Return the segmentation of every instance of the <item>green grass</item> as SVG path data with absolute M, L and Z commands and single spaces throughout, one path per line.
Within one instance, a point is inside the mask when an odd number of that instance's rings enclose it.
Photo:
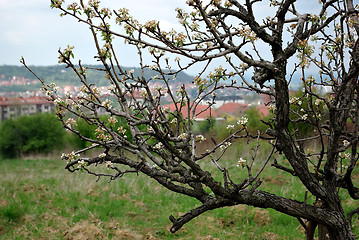
M 96 178 L 83 173 L 70 173 L 63 169 L 64 162 L 57 160 L 0 160 L 0 239 L 73 239 L 76 235 L 77 239 L 132 239 L 279 239 L 303 239 L 304 235 L 298 221 L 294 218 L 278 213 L 274 210 L 258 209 L 246 206 L 237 206 L 219 209 L 208 212 L 190 222 L 175 234 L 168 232 L 171 224 L 168 218 L 171 215 L 178 216 L 198 205 L 197 201 L 188 197 L 168 191 L 153 181 L 141 175 L 129 175 L 110 183 L 104 178 L 96 182 Z M 271 169 L 268 174 L 263 176 L 264 182 L 262 188 L 299 200 L 304 199 L 304 191 L 296 181 L 287 175 L 276 176 Z M 245 174 L 245 169 L 230 168 L 233 175 L 237 170 L 237 175 Z

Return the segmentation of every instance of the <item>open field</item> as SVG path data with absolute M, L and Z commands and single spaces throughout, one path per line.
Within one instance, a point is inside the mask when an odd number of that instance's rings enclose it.
M 142 176 L 130 175 L 107 184 L 107 179 L 101 179 L 96 183 L 96 178 L 83 173 L 77 173 L 71 174 L 63 169 L 65 162 L 58 160 L 0 160 L 0 239 L 209 239 L 304 239 L 302 227 L 296 219 L 270 210 L 241 206 L 237 206 L 214 210 L 203 215 L 186 225 L 181 230 L 174 234 L 169 233 L 170 223 L 168 218 L 171 214 L 175 216 L 188 210 L 199 203 L 195 200 L 166 190 L 153 181 Z M 278 177 L 272 171 L 264 177 L 263 189 L 270 188 L 276 192 L 299 200 L 304 198 L 304 193 L 296 182 L 290 176 Z M 350 205 L 355 203 L 348 200 L 346 204 Z M 358 225 L 358 219 L 353 223 Z

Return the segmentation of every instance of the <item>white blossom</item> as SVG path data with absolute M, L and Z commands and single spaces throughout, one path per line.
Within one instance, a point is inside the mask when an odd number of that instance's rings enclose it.
M 230 142 L 225 142 L 220 146 L 220 150 L 223 151 L 225 150 L 233 144 Z
M 248 118 L 246 117 L 241 117 L 237 122 L 238 125 L 246 125 L 247 122 L 248 124 Z
M 297 101 L 298 101 L 298 98 L 296 97 L 292 97 L 292 99 L 291 97 L 289 101 L 291 105 L 292 104 Z
M 102 106 L 108 109 L 111 109 L 112 108 L 111 101 L 112 100 L 107 99 L 101 103 Z
M 116 124 L 118 121 L 116 117 L 112 116 L 110 118 L 109 116 L 108 122 L 111 124 Z
M 66 105 L 71 106 L 75 103 L 74 102 L 72 99 L 66 99 L 65 101 Z
M 108 88 L 108 90 L 112 91 L 116 89 L 116 86 L 114 85 L 110 85 Z
M 151 65 L 149 66 L 150 70 L 157 70 L 157 65 Z
M 85 98 L 85 96 L 84 92 L 79 92 L 77 95 L 78 98 Z
M 173 124 L 177 123 L 177 118 L 173 118 L 170 123 Z
M 159 150 L 163 148 L 163 144 L 160 142 L 159 142 L 152 148 Z
M 270 104 L 269 103 L 268 108 L 270 111 L 274 111 L 276 108 L 275 104 Z
M 55 105 L 61 105 L 63 102 L 64 101 L 60 98 L 57 98 L 53 101 Z
M 77 125 L 76 120 L 74 118 L 71 118 L 67 119 L 66 123 L 67 127 L 72 128 Z
M 179 136 L 180 138 L 185 139 L 187 138 L 188 134 L 186 133 L 181 133 Z
M 53 91 L 51 91 L 47 90 L 46 92 L 45 90 L 45 94 L 50 97 L 53 95 Z
M 348 147 L 350 144 L 350 142 L 346 140 L 344 140 L 343 143 L 344 147 Z
M 68 159 L 66 160 L 70 160 L 69 161 L 78 159 L 80 156 L 79 154 L 75 154 L 75 153 L 73 150 L 71 153 L 65 154 L 63 153 L 61 156 L 62 159 L 64 160 Z
M 227 125 L 226 129 L 230 129 L 228 130 L 234 129 L 235 126 L 233 125 Z
M 351 155 L 351 153 L 340 153 L 339 156 L 346 159 L 350 159 Z
M 100 89 L 98 87 L 94 86 L 92 89 L 93 93 L 97 96 L 99 96 L 100 92 Z
M 107 168 L 113 167 L 112 166 L 112 162 L 110 161 L 106 161 L 105 163 Z
M 206 138 L 202 135 L 197 135 L 196 137 L 196 141 L 202 142 L 206 140 Z
M 246 160 L 241 157 L 240 157 L 236 165 L 238 167 L 242 167 L 246 164 Z
M 140 94 L 143 98 L 146 98 L 148 95 L 146 90 L 142 90 L 141 89 Z
M 79 162 L 78 160 L 78 168 L 83 168 L 85 164 L 85 161 L 84 160 L 80 160 Z
M 322 101 L 321 99 L 316 99 L 315 101 L 315 105 L 318 106 L 319 106 Z

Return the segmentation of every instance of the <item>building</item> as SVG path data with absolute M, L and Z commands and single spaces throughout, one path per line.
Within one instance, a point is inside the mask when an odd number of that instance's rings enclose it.
M 10 98 L 0 97 L 0 121 L 8 119 L 16 118 L 20 116 L 27 115 L 34 115 L 38 113 L 54 112 L 54 106 L 52 100 L 51 102 L 48 98 L 36 96 L 32 97 L 22 98 L 24 97 Z
M 191 117 L 193 117 L 198 121 L 203 121 L 212 118 L 217 118 L 217 113 L 208 105 L 204 105 L 198 104 L 196 107 L 195 112 L 193 113 L 191 108 L 190 113 L 195 115 Z M 180 107 L 180 104 L 177 104 L 177 108 L 176 105 L 173 103 L 168 105 L 163 106 L 163 108 L 168 110 L 173 113 L 178 109 L 181 113 L 184 118 L 188 118 L 188 105 Z
M 251 107 L 247 104 L 240 103 L 236 102 L 227 102 L 216 109 L 216 112 L 219 117 L 223 118 L 228 122 L 233 122 L 238 119 L 238 118 L 241 114 L 242 116 L 244 112 L 250 108 Z
M 215 101 L 213 105 L 213 107 L 217 109 L 221 107 L 223 105 L 228 103 L 232 103 L 245 104 L 245 100 L 239 95 L 227 95 L 221 94 L 223 95 L 218 95 L 215 97 Z M 205 97 L 201 103 L 202 104 L 206 104 L 208 100 L 209 101 L 212 101 L 212 98 L 210 97 Z

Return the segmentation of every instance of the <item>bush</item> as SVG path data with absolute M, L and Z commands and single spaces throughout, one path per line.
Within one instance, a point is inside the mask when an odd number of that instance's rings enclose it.
M 3 121 L 0 126 L 0 152 L 2 156 L 10 158 L 18 157 L 22 154 L 35 153 L 47 153 L 52 151 L 56 148 L 59 148 L 63 146 L 65 133 L 60 122 L 52 115 L 47 113 L 45 114 L 39 114 L 32 116 L 22 116 L 13 120 L 12 119 Z
M 214 118 L 210 119 L 212 120 L 207 119 L 203 121 L 199 121 L 195 122 L 194 127 L 194 131 L 199 133 L 204 134 L 208 133 L 212 131 L 212 127 L 215 128 L 216 124 L 216 119 Z
M 96 139 L 96 131 L 95 131 L 98 127 L 95 125 L 89 125 L 85 120 L 81 118 L 77 118 L 76 121 L 76 126 L 74 127 L 82 136 L 87 138 L 90 139 Z M 127 140 L 131 142 L 132 141 L 132 137 L 130 133 L 130 130 L 124 118 L 116 117 L 117 121 L 116 123 L 112 125 L 108 123 L 108 120 L 109 116 L 107 115 L 102 115 L 101 117 L 100 115 L 100 120 L 104 122 L 107 126 L 112 128 L 116 130 L 117 129 L 121 127 L 125 130 L 125 135 L 127 136 Z M 79 136 L 74 133 L 71 133 L 69 137 L 69 142 L 76 148 L 83 148 L 90 147 L 92 143 L 87 141 L 82 140 Z M 144 124 L 143 128 L 147 127 Z
M 98 128 L 94 125 L 90 125 L 83 119 L 77 119 L 76 122 L 76 130 L 80 132 L 82 135 L 83 136 L 91 139 L 95 139 L 95 129 Z M 90 146 L 91 144 L 90 142 L 84 141 L 75 134 L 73 133 L 71 133 L 69 139 L 70 137 L 70 143 L 76 148 L 85 148 Z
M 251 107 L 251 108 L 245 111 L 244 113 L 245 115 L 248 119 L 247 127 L 249 132 L 253 133 L 255 134 L 258 130 L 262 133 L 263 133 L 270 127 L 261 121 L 269 122 L 273 115 L 271 114 L 265 117 L 261 115 L 258 111 L 256 107 Z

